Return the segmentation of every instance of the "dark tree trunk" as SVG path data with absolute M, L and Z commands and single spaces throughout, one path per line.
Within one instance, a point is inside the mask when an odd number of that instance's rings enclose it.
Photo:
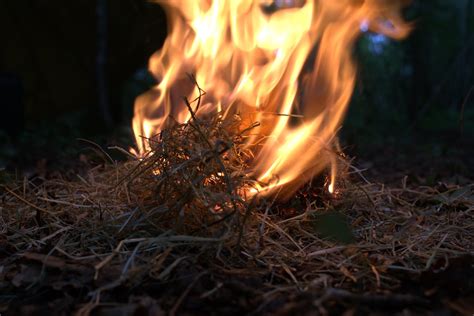
M 416 22 L 415 28 L 409 39 L 409 53 L 411 57 L 411 64 L 413 72 L 412 77 L 411 91 L 407 111 L 410 121 L 414 122 L 426 103 L 429 96 L 431 83 L 429 77 L 426 67 L 426 57 L 429 50 L 424 39 L 423 29 L 424 27 L 424 23 L 423 19 L 426 13 L 427 9 L 425 2 L 421 0 L 417 0 L 413 5 L 417 19 Z
M 13 137 L 18 135 L 21 131 L 23 127 L 24 111 L 22 99 L 23 97 L 23 87 L 20 78 L 14 75 L 6 73 L 0 73 L 0 129 L 8 133 Z
M 98 99 L 98 103 L 102 119 L 107 127 L 109 128 L 113 125 L 112 118 L 110 111 L 107 72 L 108 42 L 108 0 L 97 0 L 97 6 L 96 10 L 97 18 L 97 46 L 96 69 L 96 75 Z

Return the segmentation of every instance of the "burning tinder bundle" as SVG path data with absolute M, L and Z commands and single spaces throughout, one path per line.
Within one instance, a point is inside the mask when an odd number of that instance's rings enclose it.
M 279 1 L 237 0 L 233 1 L 181 0 L 159 1 L 167 13 L 170 31 L 162 49 L 151 57 L 149 67 L 159 84 L 136 100 L 133 127 L 137 140 L 137 156 L 145 154 L 149 149 L 146 139 L 162 131 L 169 117 L 184 124 L 192 115 L 181 100 L 184 95 L 191 101 L 200 94 L 187 79 L 185 73 L 194 73 L 197 81 L 207 92 L 202 100 L 201 113 L 221 113 L 224 117 L 239 114 L 245 121 L 260 123 L 244 141 L 245 147 L 253 152 L 247 172 L 259 182 L 252 193 L 263 195 L 279 194 L 289 197 L 307 181 L 330 166 L 332 173 L 329 189 L 333 191 L 337 172 L 337 158 L 333 153 L 336 148 L 335 139 L 353 90 L 356 72 L 352 57 L 352 47 L 364 28 L 395 38 L 403 38 L 410 29 L 400 16 L 402 3 L 398 1 L 361 1 L 345 0 Z

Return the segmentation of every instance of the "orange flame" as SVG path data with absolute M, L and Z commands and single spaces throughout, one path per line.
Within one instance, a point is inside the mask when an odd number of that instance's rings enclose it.
M 182 99 L 183 95 L 193 100 L 197 93 L 186 77 L 187 72 L 195 74 L 197 82 L 207 92 L 200 111 L 208 112 L 238 113 L 248 120 L 260 122 L 260 126 L 253 130 L 245 144 L 256 153 L 249 172 L 260 182 L 250 193 L 274 193 L 281 190 L 291 192 L 331 164 L 332 174 L 329 190 L 334 191 L 336 172 L 336 159 L 332 150 L 335 138 L 353 91 L 355 79 L 355 68 L 352 59 L 353 46 L 362 29 L 366 28 L 396 38 L 403 38 L 410 30 L 400 16 L 402 1 L 389 0 L 158 0 L 166 10 L 169 23 L 169 35 L 162 49 L 151 57 L 149 68 L 160 84 L 136 100 L 133 124 L 139 155 L 147 153 L 149 146 L 145 138 L 159 133 L 170 115 L 179 122 L 186 122 L 191 116 Z

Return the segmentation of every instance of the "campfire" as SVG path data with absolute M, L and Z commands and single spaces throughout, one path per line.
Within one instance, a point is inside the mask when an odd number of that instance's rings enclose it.
M 241 121 L 239 129 L 246 129 L 254 123 L 254 128 L 243 136 L 242 146 L 251 153 L 245 173 L 255 180 L 254 186 L 246 189 L 246 195 L 268 195 L 277 193 L 288 198 L 304 183 L 329 166 L 331 174 L 327 189 L 334 193 L 338 162 L 337 134 L 353 91 L 356 74 L 352 56 L 353 45 L 363 30 L 369 29 L 396 38 L 403 38 L 410 30 L 400 17 L 401 2 L 397 1 L 335 1 L 331 0 L 309 1 L 300 0 L 274 1 L 250 0 L 233 1 L 183 0 L 158 1 L 165 8 L 169 22 L 169 34 L 163 48 L 151 57 L 149 69 L 160 83 L 136 101 L 133 125 L 137 143 L 137 157 L 146 157 L 151 150 L 150 140 L 156 138 L 171 122 L 181 124 L 188 122 L 194 117 L 217 115 L 224 121 L 239 116 Z M 205 96 L 186 75 L 194 74 L 196 82 L 206 91 Z M 190 107 L 189 101 L 200 99 Z

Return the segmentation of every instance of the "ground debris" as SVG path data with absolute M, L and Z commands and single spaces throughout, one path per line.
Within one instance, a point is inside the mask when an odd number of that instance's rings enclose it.
M 142 312 L 157 315 L 167 312 L 172 314 L 247 313 L 285 314 L 314 311 L 322 314 L 334 311 L 366 311 L 367 306 L 375 308 L 389 304 L 394 311 L 412 308 L 416 311 L 429 310 L 434 301 L 437 307 L 463 314 L 469 307 L 465 300 L 473 294 L 472 257 L 474 253 L 474 186 L 411 187 L 403 183 L 399 188 L 366 181 L 359 170 L 351 166 L 341 179 L 336 193 L 330 196 L 324 189 L 324 179 L 317 179 L 303 188 L 290 201 L 280 202 L 274 198 L 246 198 L 245 189 L 255 184 L 255 180 L 245 173 L 251 154 L 239 145 L 251 127 L 241 129 L 238 116 L 223 120 L 219 115 L 191 119 L 186 125 L 170 122 L 169 128 L 149 139 L 150 151 L 148 155 L 122 163 L 112 161 L 97 166 L 75 180 L 56 178 L 39 181 L 25 179 L 0 187 L 0 291 L 0 308 L 17 314 L 66 313 L 109 315 L 116 314 L 133 315 Z M 438 286 L 448 288 L 454 282 L 462 291 L 453 295 L 444 294 Z M 452 265 L 465 279 L 441 277 Z M 428 274 L 436 283 L 429 285 L 424 280 Z M 417 280 L 418 288 L 408 285 L 407 280 Z M 456 266 L 459 257 L 469 263 Z

